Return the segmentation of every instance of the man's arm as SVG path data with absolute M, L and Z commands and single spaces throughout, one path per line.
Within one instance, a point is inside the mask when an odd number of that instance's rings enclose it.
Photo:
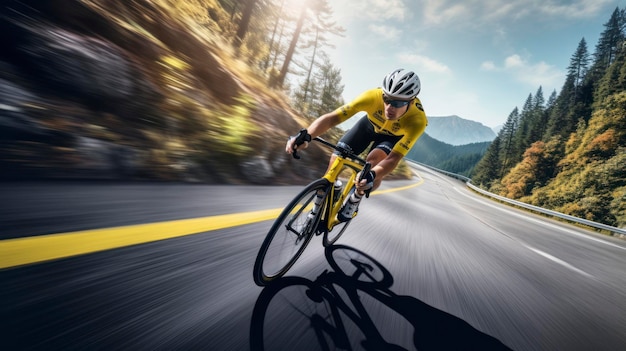
M 337 112 L 334 111 L 323 115 L 315 120 L 307 129 L 308 133 L 314 138 L 319 136 L 331 128 L 339 124 L 340 123 L 339 116 Z
M 311 123 L 311 125 L 307 128 L 307 132 L 311 135 L 311 139 L 312 138 L 318 137 L 332 127 L 337 125 L 342 121 L 340 121 L 338 112 L 333 111 L 333 112 L 328 113 L 321 116 Z M 286 152 L 290 154 L 293 153 L 293 150 L 295 139 L 290 137 L 286 145 Z M 300 149 L 308 147 L 308 142 L 305 143 L 301 145 L 296 149 Z
M 380 185 L 382 181 L 383 177 L 392 172 L 397 166 L 404 156 L 400 153 L 393 151 L 385 158 L 370 170 L 375 173 L 375 178 L 371 190 L 377 189 Z M 360 195 L 364 194 L 367 187 L 367 179 L 362 179 L 360 183 L 356 184 L 357 191 Z
M 395 151 L 391 151 L 383 160 L 371 169 L 375 172 L 377 180 L 381 180 L 385 176 L 390 173 L 398 166 L 399 162 L 403 159 L 403 155 Z

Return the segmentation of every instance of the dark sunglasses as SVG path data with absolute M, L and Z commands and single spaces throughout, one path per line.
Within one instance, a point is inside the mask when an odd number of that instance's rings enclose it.
M 411 101 L 398 100 L 394 100 L 384 95 L 383 96 L 383 102 L 386 104 L 390 105 L 395 108 L 397 108 L 405 106 L 409 104 L 410 102 Z

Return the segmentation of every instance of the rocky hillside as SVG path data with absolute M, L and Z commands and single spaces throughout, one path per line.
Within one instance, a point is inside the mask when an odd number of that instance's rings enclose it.
M 436 117 L 428 116 L 429 124 L 426 132 L 432 137 L 440 141 L 453 145 L 462 145 L 480 142 L 491 141 L 497 136 L 492 129 L 478 122 L 469 120 L 453 115 L 454 116 Z
M 293 113 L 282 94 L 267 89 L 249 68 L 237 60 L 229 45 L 209 26 L 199 27 L 182 16 L 171 1 L 152 1 L 130 2 L 122 0 L 22 0 L 2 2 L 0 69 L 0 163 L 3 178 L 49 178 L 185 180 L 220 183 L 305 183 L 325 169 L 328 152 L 316 147 L 307 150 L 306 161 L 293 161 L 283 151 L 285 139 L 307 123 Z M 209 12 L 217 19 L 224 17 L 209 1 Z

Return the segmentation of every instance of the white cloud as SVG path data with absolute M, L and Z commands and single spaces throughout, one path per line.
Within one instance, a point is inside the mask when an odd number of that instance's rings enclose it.
M 505 68 L 515 68 L 524 67 L 526 64 L 519 55 L 515 54 L 510 56 L 506 58 L 504 64 Z
M 491 61 L 486 61 L 481 64 L 481 70 L 490 71 L 498 70 L 495 64 Z
M 543 61 L 536 63 L 532 63 L 518 55 L 514 54 L 505 58 L 501 66 L 496 65 L 493 61 L 486 61 L 481 64 L 481 69 L 485 71 L 501 72 L 509 74 L 516 80 L 535 88 L 542 86 L 548 89 L 556 89 L 564 78 L 564 73 L 557 68 Z
M 331 3 L 336 17 L 342 20 L 339 22 L 355 20 L 365 20 L 379 22 L 383 22 L 387 20 L 393 20 L 398 22 L 402 22 L 409 16 L 410 12 L 406 5 L 407 0 L 344 0 L 340 1 L 335 0 Z
M 578 19 L 579 18 L 585 18 L 597 15 L 605 6 L 614 2 L 610 0 L 579 0 L 563 4 L 558 1 L 551 0 L 542 3 L 538 10 L 542 13 L 550 16 L 554 16 Z
M 538 87 L 540 85 L 551 90 L 557 88 L 557 85 L 564 80 L 564 74 L 553 66 L 550 65 L 542 61 L 536 64 L 528 66 L 523 66 L 521 71 L 516 75 L 519 80 L 527 83 L 531 86 Z
M 449 2 L 438 0 L 426 0 L 421 4 L 419 13 L 422 13 L 424 22 L 428 25 L 439 25 L 449 23 L 455 21 L 460 18 L 465 18 L 471 11 L 466 5 L 454 0 Z
M 422 15 L 424 24 L 438 26 L 461 25 L 481 26 L 487 22 L 509 22 L 513 19 L 529 18 L 535 20 L 550 18 L 559 20 L 589 18 L 596 16 L 608 6 L 616 2 L 612 0 L 574 0 L 570 1 L 554 0 L 531 1 L 525 0 L 466 0 L 461 3 L 457 0 L 424 0 L 417 3 L 412 3 L 420 8 L 414 12 Z
M 398 59 L 400 62 L 409 64 L 416 67 L 419 71 L 424 72 L 429 72 L 449 74 L 452 73 L 450 69 L 447 65 L 425 56 L 413 54 L 408 54 L 399 54 Z

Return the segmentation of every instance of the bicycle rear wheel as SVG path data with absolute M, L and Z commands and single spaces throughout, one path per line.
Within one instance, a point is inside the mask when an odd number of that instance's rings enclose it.
M 261 286 L 266 285 L 273 280 L 282 276 L 288 271 L 300 256 L 315 233 L 326 203 L 325 198 L 321 207 L 312 219 L 309 215 L 313 207 L 313 203 L 318 191 L 323 191 L 326 195 L 331 186 L 327 180 L 321 178 L 311 183 L 290 202 L 275 221 L 262 244 L 257 256 L 254 267 L 254 279 L 256 284 Z

